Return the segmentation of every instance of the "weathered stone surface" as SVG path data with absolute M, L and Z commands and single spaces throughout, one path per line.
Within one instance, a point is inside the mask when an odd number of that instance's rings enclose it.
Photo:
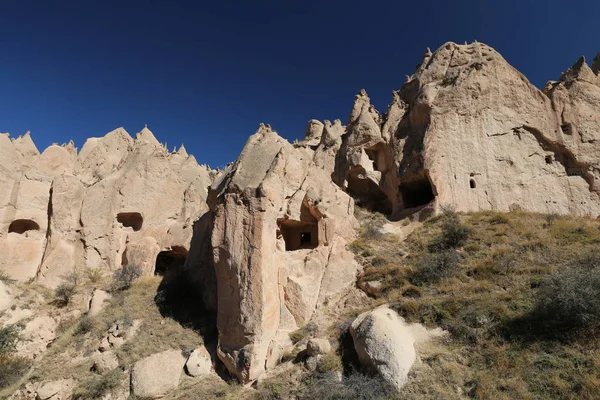
M 212 363 L 210 355 L 204 346 L 202 346 L 192 351 L 185 364 L 185 368 L 189 376 L 194 377 L 209 374 L 212 368 Z
M 137 362 L 133 367 L 131 379 L 131 385 L 133 393 L 136 398 L 148 398 L 152 399 L 162 397 L 177 388 L 186 359 L 179 350 L 169 350 L 155 354 Z
M 13 297 L 7 285 L 2 281 L 0 281 L 0 312 L 1 312 L 9 308 L 13 303 Z
M 37 316 L 26 324 L 22 332 L 23 340 L 17 344 L 17 352 L 24 357 L 33 358 L 37 357 L 46 350 L 48 345 L 56 336 L 57 320 L 49 316 Z
M 134 139 L 121 127 L 101 138 L 90 138 L 78 154 L 72 142 L 63 146 L 51 145 L 40 155 L 28 134 L 11 141 L 6 134 L 0 136 L 0 252 L 4 255 L 0 261 L 0 269 L 10 277 L 22 281 L 34 278 L 45 286 L 56 287 L 66 274 L 78 268 L 102 268 L 110 272 L 127 263 L 139 263 L 147 274 L 153 274 L 158 253 L 185 255 L 189 249 L 193 231 L 193 223 L 208 210 L 206 203 L 207 190 L 215 174 L 207 167 L 198 165 L 194 157 L 188 155 L 184 147 L 170 154 L 146 127 Z
M 61 379 L 61 380 L 46 382 L 42 382 L 36 391 L 36 400 L 67 400 L 71 398 L 76 382 L 72 379 Z
M 111 296 L 106 292 L 97 288 L 92 294 L 89 303 L 88 315 L 93 316 L 97 315 L 103 308 L 105 306 L 105 302 L 109 300 Z
M 327 354 L 331 351 L 331 345 L 327 339 L 321 338 L 311 338 L 307 343 L 306 348 L 307 354 L 310 356 L 322 355 Z
M 218 293 L 218 320 L 219 337 L 218 356 L 242 382 L 254 381 L 265 369 L 265 362 L 276 347 L 273 343 L 279 330 L 290 331 L 307 322 L 322 298 L 330 298 L 343 289 L 345 283 L 355 281 L 357 265 L 344 245 L 354 235 L 353 201 L 332 183 L 328 172 L 314 163 L 312 150 L 300 146 L 296 148 L 280 137 L 267 126 L 261 125 L 257 133 L 250 137 L 239 158 L 212 187 L 209 196 L 209 205 L 214 215 L 212 243 Z M 338 265 L 330 254 L 336 250 L 349 253 L 344 265 Z M 333 284 L 327 277 L 335 275 L 337 267 L 343 267 L 346 278 Z
M 384 305 L 373 310 L 362 314 L 355 319 L 350 328 L 350 332 L 353 338 L 354 346 L 360 361 L 363 366 L 380 374 L 383 379 L 395 387 L 399 389 L 406 383 L 409 371 L 417 357 L 414 346 L 415 341 L 410 330 L 402 318 L 398 316 L 395 312 Z
M 110 371 L 118 367 L 119 363 L 118 358 L 114 352 L 110 351 L 103 352 L 97 352 L 92 356 L 93 364 L 93 368 L 95 372 L 102 374 L 106 372 Z

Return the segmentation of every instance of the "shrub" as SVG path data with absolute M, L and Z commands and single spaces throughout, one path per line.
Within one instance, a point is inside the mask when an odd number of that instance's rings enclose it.
M 13 357 L 6 355 L 0 355 L 0 389 L 6 388 L 12 385 L 22 378 L 31 365 L 31 361 L 23 357 Z
M 430 241 L 428 245 L 429 251 L 434 252 L 445 251 L 443 250 L 460 248 L 465 244 L 471 233 L 471 229 L 462 224 L 458 216 L 455 212 L 446 210 L 442 216 L 441 221 L 441 233 Z
M 61 307 L 67 306 L 70 302 L 72 298 L 76 293 L 79 285 L 80 280 L 80 276 L 78 272 L 74 271 L 64 276 L 64 281 L 59 284 L 55 290 L 54 294 L 55 296 L 55 304 Z
M 317 366 L 317 370 L 319 373 L 336 372 L 341 372 L 343 369 L 343 367 L 341 359 L 338 355 L 330 353 L 322 356 L 318 361 Z
M 398 395 L 395 390 L 378 376 L 369 376 L 356 372 L 352 372 L 340 381 L 335 374 L 329 373 L 312 376 L 305 380 L 297 396 L 298 399 L 308 399 L 331 400 L 345 399 L 370 400 L 398 399 Z
M 11 354 L 16 351 L 16 346 L 20 339 L 19 330 L 18 326 L 12 325 L 7 325 L 7 326 L 0 328 L 0 355 L 7 355 Z
M 417 259 L 416 268 L 412 276 L 413 281 L 420 284 L 425 283 L 434 283 L 446 278 L 455 275 L 458 270 L 460 259 L 460 255 L 454 250 L 447 250 L 440 253 L 427 253 L 423 254 Z
M 118 368 L 115 369 L 100 376 L 94 376 L 89 380 L 84 382 L 74 390 L 73 399 L 98 399 L 113 391 L 120 386 L 124 379 L 122 371 Z
M 130 288 L 133 284 L 142 274 L 142 269 L 140 266 L 133 264 L 127 264 L 120 269 L 115 272 L 114 277 L 114 286 L 116 290 L 126 290 Z
M 550 322 L 555 322 L 566 327 L 588 327 L 600 323 L 600 275 L 600 256 L 596 254 L 586 254 L 574 263 L 556 271 L 542 283 L 537 293 L 536 311 L 538 315 Z
M 295 331 L 289 333 L 289 336 L 293 343 L 295 344 L 308 337 L 316 335 L 318 332 L 318 326 L 314 323 L 310 322 L 301 328 Z
M 83 335 L 89 332 L 91 332 L 94 327 L 94 322 L 92 318 L 92 317 L 86 315 L 82 317 L 75 331 L 76 336 L 77 335 Z
M 384 216 L 380 214 L 374 213 L 367 221 L 363 223 L 360 236 L 365 239 L 377 239 L 381 238 L 384 234 L 382 230 L 384 223 L 385 225 L 386 220 Z
M 102 269 L 98 267 L 94 268 L 87 268 L 85 271 L 86 278 L 87 278 L 89 282 L 93 283 L 97 283 L 98 282 L 102 279 L 104 274 L 103 273 Z

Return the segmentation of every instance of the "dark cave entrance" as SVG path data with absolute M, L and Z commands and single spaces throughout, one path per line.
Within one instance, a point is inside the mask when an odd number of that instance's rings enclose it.
M 429 204 L 430 202 L 434 200 L 435 196 L 432 185 L 427 177 L 425 175 L 424 177 L 407 182 L 400 183 L 399 189 L 402 199 L 404 208 L 413 208 Z
M 35 221 L 27 219 L 17 219 L 10 224 L 9 228 L 8 233 L 12 233 L 23 234 L 28 231 L 35 230 L 39 230 L 40 228 L 38 224 Z
M 385 215 L 388 215 L 392 213 L 392 206 L 386 194 L 379 185 L 369 179 L 353 175 L 348 175 L 347 182 L 348 182 L 347 191 L 350 195 L 359 201 L 360 205 L 365 207 L 370 210 L 379 212 Z
M 153 275 L 164 276 L 173 271 L 181 270 L 185 263 L 188 255 L 188 251 L 184 248 L 179 246 L 173 246 L 171 250 L 166 251 L 162 251 L 157 255 L 154 273 Z
M 125 227 L 131 227 L 134 231 L 138 231 L 142 228 L 143 222 L 143 218 L 141 214 L 137 212 L 128 212 L 124 213 L 117 213 L 117 221 Z
M 318 234 L 318 222 L 305 222 L 288 219 L 284 220 L 278 221 L 279 231 L 284 238 L 286 251 L 292 251 L 300 249 L 312 249 L 317 247 L 319 243 Z

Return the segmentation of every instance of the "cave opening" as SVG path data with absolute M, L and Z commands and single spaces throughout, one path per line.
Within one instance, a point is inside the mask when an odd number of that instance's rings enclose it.
M 117 221 L 125 227 L 131 227 L 134 231 L 138 231 L 142 228 L 143 222 L 143 218 L 141 214 L 137 212 L 126 212 L 122 213 L 117 213 Z
M 370 160 L 373 162 L 373 170 L 383 172 L 387 171 L 387 165 L 384 151 L 379 147 L 369 149 L 365 149 L 365 152 Z
M 400 184 L 399 189 L 402 199 L 404 208 L 413 208 L 429 204 L 435 197 L 432 185 L 427 177 L 425 176 L 414 181 L 404 182 Z
M 476 187 L 476 183 L 474 179 L 470 179 L 469 184 L 471 189 L 475 189 Z
M 317 247 L 319 243 L 318 236 L 318 226 L 317 222 L 305 222 L 288 219 L 278 221 L 279 228 L 279 232 L 284 239 L 286 251 L 292 251 L 300 249 L 312 249 Z
M 388 197 L 378 184 L 369 179 L 352 174 L 348 176 L 347 183 L 347 192 L 358 201 L 360 205 L 372 211 L 376 211 L 386 215 L 392 214 L 392 205 Z
M 162 251 L 157 255 L 154 273 L 154 275 L 163 276 L 167 275 L 169 273 L 182 270 L 187 258 L 188 252 L 185 248 L 178 246 L 173 246 L 171 250 Z
M 36 230 L 40 229 L 39 225 L 34 221 L 29 219 L 17 219 L 12 222 L 9 227 L 8 233 L 12 233 L 23 234 L 28 231 Z

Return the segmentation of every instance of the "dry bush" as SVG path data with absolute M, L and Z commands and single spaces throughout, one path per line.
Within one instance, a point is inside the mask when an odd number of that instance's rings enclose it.
M 120 387 L 124 380 L 124 376 L 123 372 L 119 367 L 102 375 L 94 375 L 89 379 L 79 384 L 79 386 L 75 388 L 72 399 L 76 400 L 99 399 L 113 392 Z
M 31 365 L 31 360 L 23 357 L 4 355 L 0 355 L 0 389 L 4 389 L 9 387 L 19 381 L 29 369 Z
M 142 276 L 142 269 L 140 266 L 133 264 L 127 264 L 120 269 L 115 272 L 113 286 L 115 290 L 126 290 L 130 288 L 136 280 Z
M 60 307 L 64 307 L 68 305 L 73 297 L 77 292 L 78 288 L 80 284 L 80 274 L 76 271 L 74 271 L 64 276 L 64 281 L 59 284 L 55 290 L 54 293 L 55 300 L 54 301 L 55 304 Z
M 543 282 L 536 295 L 537 305 L 536 312 L 546 320 L 557 322 L 565 327 L 586 327 L 600 324 L 600 253 L 593 252 L 584 255 L 569 265 L 556 271 Z
M 458 271 L 461 258 L 459 254 L 454 250 L 448 250 L 438 253 L 426 253 L 421 255 L 417 260 L 414 271 L 411 277 L 412 281 L 419 284 L 431 283 L 435 283 L 447 278 L 454 276 Z

